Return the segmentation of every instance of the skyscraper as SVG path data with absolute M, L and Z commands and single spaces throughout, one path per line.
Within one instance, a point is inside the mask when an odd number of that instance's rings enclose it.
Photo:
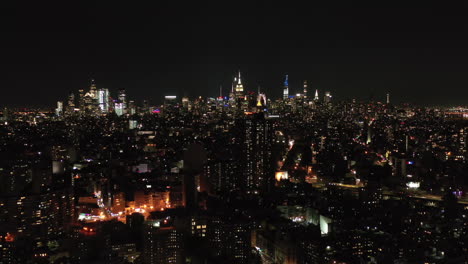
M 92 98 L 92 99 L 97 100 L 97 87 L 95 83 L 95 80 L 93 79 L 91 79 L 90 91 L 89 91 Z
M 3 112 L 3 120 L 4 122 L 8 122 L 9 120 L 8 108 L 6 107 L 4 107 Z
M 108 113 L 109 111 L 109 92 L 107 88 L 101 88 L 97 90 L 98 98 L 98 106 L 102 113 Z
M 99 107 L 98 100 L 98 94 L 96 85 L 94 79 L 93 80 L 92 78 L 89 92 L 88 92 L 84 95 L 83 100 L 84 109 L 89 112 L 92 113 L 96 113 Z
M 85 108 L 84 99 L 85 94 L 84 89 L 79 89 L 78 92 L 78 97 L 79 95 L 78 102 L 78 108 L 79 106 L 80 110 L 83 110 Z
M 169 95 L 171 96 L 166 96 L 164 97 L 164 101 L 163 114 L 165 115 L 169 114 L 174 113 L 178 110 L 177 105 L 178 107 L 177 100 L 177 96 L 173 95 Z
M 136 113 L 136 109 L 135 102 L 132 100 L 130 100 L 128 104 L 128 113 L 132 115 Z
M 201 144 L 193 143 L 187 147 L 187 148 L 184 152 L 184 162 L 183 191 L 183 195 L 184 205 L 188 211 L 198 207 L 198 191 L 196 185 L 196 180 L 195 178 L 199 179 L 201 186 L 202 177 L 205 181 L 205 175 L 201 176 L 205 164 L 207 160 L 207 155 L 204 148 Z
M 283 86 L 283 100 L 284 100 L 288 99 L 289 95 L 289 89 L 288 78 L 288 74 L 287 76 L 286 74 L 285 79 Z
M 127 106 L 128 108 L 127 104 L 126 91 L 125 89 L 119 89 L 118 94 L 118 99 L 122 105 L 122 109 L 124 114 L 127 113 Z
M 123 104 L 119 101 L 118 101 L 114 103 L 114 110 L 117 116 L 122 116 L 124 113 Z
M 182 234 L 176 227 L 169 223 L 165 224 L 169 220 L 155 220 L 153 221 L 148 221 L 144 223 L 143 231 L 143 250 L 142 255 L 143 263 L 152 264 L 175 263 L 184 263 L 183 252 L 183 238 Z
M 318 101 L 319 99 L 318 89 L 316 89 L 314 99 L 314 101 Z
M 241 144 L 242 153 L 244 153 L 241 161 L 243 168 L 243 177 L 245 181 L 245 186 L 250 190 L 264 189 L 268 188 L 269 181 L 274 176 L 272 156 L 272 147 L 274 135 L 273 123 L 272 120 L 265 119 L 264 114 L 260 113 L 259 114 L 255 114 L 243 119 L 238 120 L 238 130 Z
M 57 103 L 56 114 L 57 116 L 61 116 L 63 112 L 63 103 L 62 101 L 58 101 Z
M 324 101 L 326 103 L 330 103 L 331 101 L 332 96 L 330 92 L 326 91 L 328 92 L 325 92 Z
M 185 111 L 189 111 L 189 107 L 190 101 L 188 97 L 183 97 L 182 100 L 182 106 Z
M 239 71 L 237 79 L 235 77 L 234 81 L 236 82 L 236 80 L 238 81 L 237 82 L 235 86 L 235 94 L 237 98 L 243 97 L 244 95 L 244 88 L 241 79 L 241 75 L 240 71 Z
M 75 98 L 74 93 L 70 93 L 68 97 L 68 106 L 71 108 L 75 108 Z
M 303 85 L 303 94 L 304 98 L 307 98 L 307 93 L 308 87 L 307 80 L 304 80 Z
M 266 107 L 267 102 L 266 95 L 263 93 L 259 93 L 257 96 L 257 102 L 256 106 L 258 107 L 258 110 L 260 110 L 265 107 Z
M 68 104 L 66 108 L 66 112 L 69 114 L 73 113 L 75 108 L 75 97 L 73 93 L 70 93 L 68 97 L 68 101 L 67 104 Z

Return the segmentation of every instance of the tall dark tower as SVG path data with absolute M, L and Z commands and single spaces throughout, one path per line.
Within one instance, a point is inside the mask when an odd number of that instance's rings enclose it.
M 196 181 L 198 179 L 199 184 L 205 188 L 206 188 L 206 180 L 202 174 L 203 170 L 203 167 L 207 160 L 207 155 L 205 150 L 201 144 L 193 143 L 186 149 L 184 153 L 183 186 L 183 199 L 185 207 L 189 210 L 197 209 L 198 205 L 198 193 Z
M 68 97 L 68 101 L 67 112 L 69 113 L 73 113 L 75 108 L 75 97 L 74 93 L 71 92 Z
M 243 183 L 243 187 L 249 190 L 267 190 L 271 181 L 274 176 L 274 165 L 272 153 L 272 149 L 274 137 L 274 130 L 272 120 L 266 119 L 263 113 L 258 113 L 245 118 L 236 120 L 237 138 L 239 139 L 242 156 L 240 159 L 241 166 L 243 171 L 242 175 Z
M 3 112 L 3 121 L 8 122 L 9 120 L 8 108 L 6 107 L 4 107 Z
M 79 89 L 78 92 L 78 106 L 80 109 L 80 111 L 83 111 L 85 107 L 84 98 L 85 94 L 84 89 Z

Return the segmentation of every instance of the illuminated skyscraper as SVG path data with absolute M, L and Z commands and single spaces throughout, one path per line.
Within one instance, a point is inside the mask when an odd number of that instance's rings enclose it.
M 75 108 L 75 98 L 74 93 L 70 93 L 68 97 L 68 106 L 73 109 Z
M 83 97 L 83 101 L 84 109 L 89 113 L 97 113 L 98 107 L 99 109 L 98 98 L 98 94 L 94 79 L 93 80 L 92 78 L 89 92 L 86 93 Z
M 85 94 L 84 89 L 79 89 L 78 92 L 78 97 L 79 95 L 78 102 L 78 108 L 79 106 L 80 110 L 83 110 L 85 108 L 84 99 Z
M 169 220 L 154 220 L 152 221 L 146 221 L 143 226 L 143 246 L 142 257 L 143 263 L 152 264 L 175 263 L 173 264 L 181 263 L 185 263 L 183 241 L 183 234 L 172 225 L 170 224 L 163 224 Z
M 182 106 L 185 110 L 189 110 L 189 104 L 190 102 L 188 97 L 183 97 L 182 100 Z
M 122 116 L 124 114 L 123 105 L 121 102 L 118 101 L 114 103 L 114 110 L 117 116 Z
M 258 109 L 262 109 L 266 107 L 267 102 L 266 95 L 263 93 L 259 93 L 257 96 L 257 102 L 256 106 L 260 108 Z
M 68 104 L 66 108 L 66 112 L 69 114 L 73 113 L 75 108 L 75 97 L 73 93 L 70 93 L 68 97 L 68 101 L 67 104 Z
M 303 85 L 303 94 L 304 98 L 307 98 L 307 93 L 308 87 L 307 80 L 304 80 Z
M 326 103 L 330 103 L 331 101 L 331 97 L 332 99 L 331 93 L 327 91 L 326 93 L 325 91 L 324 102 Z
M 136 129 L 138 127 L 138 123 L 137 120 L 129 120 L 129 129 Z
M 95 106 L 94 101 L 95 101 L 90 93 L 88 91 L 83 98 L 84 108 L 85 111 L 89 113 L 93 113 L 95 109 Z
M 97 87 L 95 83 L 95 80 L 93 79 L 91 79 L 90 91 L 89 92 L 92 98 L 92 99 L 97 100 L 98 96 L 97 91 Z
M 316 101 L 320 100 L 319 99 L 318 89 L 316 89 L 314 99 Z
M 136 109 L 135 102 L 132 100 L 130 100 L 128 104 L 128 113 L 132 115 L 136 113 Z
M 63 103 L 62 101 L 58 101 L 57 103 L 56 114 L 57 116 L 61 116 L 63 113 Z
M 9 121 L 9 118 L 8 111 L 7 107 L 4 107 L 3 112 L 3 121 L 5 122 Z
M 232 85 L 231 90 L 229 94 L 229 100 L 232 106 L 233 105 L 235 104 L 235 91 L 234 93 L 235 82 L 233 82 Z
M 237 82 L 235 87 L 235 91 L 236 97 L 243 97 L 244 95 L 244 88 L 241 79 L 241 75 L 240 71 L 239 71 L 237 80 L 235 77 L 234 81 Z
M 386 96 L 386 104 L 390 104 L 390 93 L 387 93 Z
M 141 112 L 142 110 L 142 113 L 147 113 L 153 110 L 150 109 L 150 108 L 148 100 L 143 100 Z
M 108 113 L 109 111 L 109 92 L 107 88 L 101 88 L 97 90 L 98 98 L 98 106 L 102 113 Z
M 265 119 L 263 114 L 259 113 L 250 116 L 244 119 L 238 120 L 238 126 L 240 134 L 240 139 L 243 156 L 241 162 L 244 170 L 243 175 L 245 181 L 245 185 L 249 190 L 260 189 L 265 190 L 268 186 L 269 182 L 274 176 L 272 157 L 272 147 L 274 136 L 273 120 Z
M 285 79 L 283 87 L 283 100 L 284 100 L 288 99 L 289 95 L 289 89 L 288 78 L 288 74 L 287 76 L 286 74 Z
M 127 113 L 127 109 L 128 105 L 127 106 L 126 90 L 124 89 L 119 89 L 118 94 L 118 99 L 122 105 L 122 109 L 124 114 Z
M 177 96 L 173 95 L 169 95 L 171 96 L 165 96 L 164 102 L 163 113 L 163 114 L 167 115 L 165 114 L 175 113 L 177 109 Z

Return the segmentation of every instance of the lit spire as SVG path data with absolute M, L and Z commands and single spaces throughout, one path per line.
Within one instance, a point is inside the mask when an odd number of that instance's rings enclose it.
M 235 88 L 236 96 L 243 96 L 244 88 L 242 84 L 241 77 L 240 69 L 238 73 L 237 83 Z
M 283 89 L 283 100 L 287 100 L 289 96 L 288 78 L 288 75 L 285 76 L 285 77 Z
M 315 94 L 315 96 L 314 100 L 319 100 L 318 89 L 316 89 Z
M 257 105 L 255 106 L 262 106 L 261 98 L 259 97 L 257 100 Z
M 91 90 L 97 89 L 96 88 L 95 79 L 91 79 L 90 91 Z
M 260 94 L 260 92 L 257 96 L 257 105 L 255 105 L 259 107 L 266 106 L 266 98 L 265 94 Z

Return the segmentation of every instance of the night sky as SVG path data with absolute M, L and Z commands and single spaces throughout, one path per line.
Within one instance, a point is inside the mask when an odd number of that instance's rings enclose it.
M 343 5 L 336 2 L 323 6 L 302 5 L 287 0 L 280 5 L 257 1 L 246 4 L 221 0 L 216 4 L 197 1 L 189 5 L 181 1 L 151 1 L 157 5 L 136 5 L 134 0 L 119 4 L 115 1 L 111 4 L 87 5 L 48 5 L 1 7 L 0 28 L 2 36 L 0 44 L 1 89 L 0 106 L 45 106 L 54 107 L 57 100 L 65 100 L 69 92 L 88 87 L 90 78 L 95 78 L 98 86 L 108 88 L 114 93 L 120 88 L 125 88 L 129 97 L 140 103 L 144 98 L 153 103 L 161 103 L 163 95 L 217 96 L 221 84 L 225 93 L 229 92 L 232 77 L 239 68 L 243 73 L 246 89 L 256 91 L 258 86 L 274 99 L 281 97 L 283 75 L 289 74 L 291 93 L 300 92 L 302 80 L 307 79 L 312 89 L 318 88 L 320 92 L 331 91 L 335 99 L 384 100 L 386 92 L 390 92 L 392 101 L 432 105 L 466 105 L 468 96 L 468 9 L 464 6 L 444 7 L 440 5 L 370 6 Z

